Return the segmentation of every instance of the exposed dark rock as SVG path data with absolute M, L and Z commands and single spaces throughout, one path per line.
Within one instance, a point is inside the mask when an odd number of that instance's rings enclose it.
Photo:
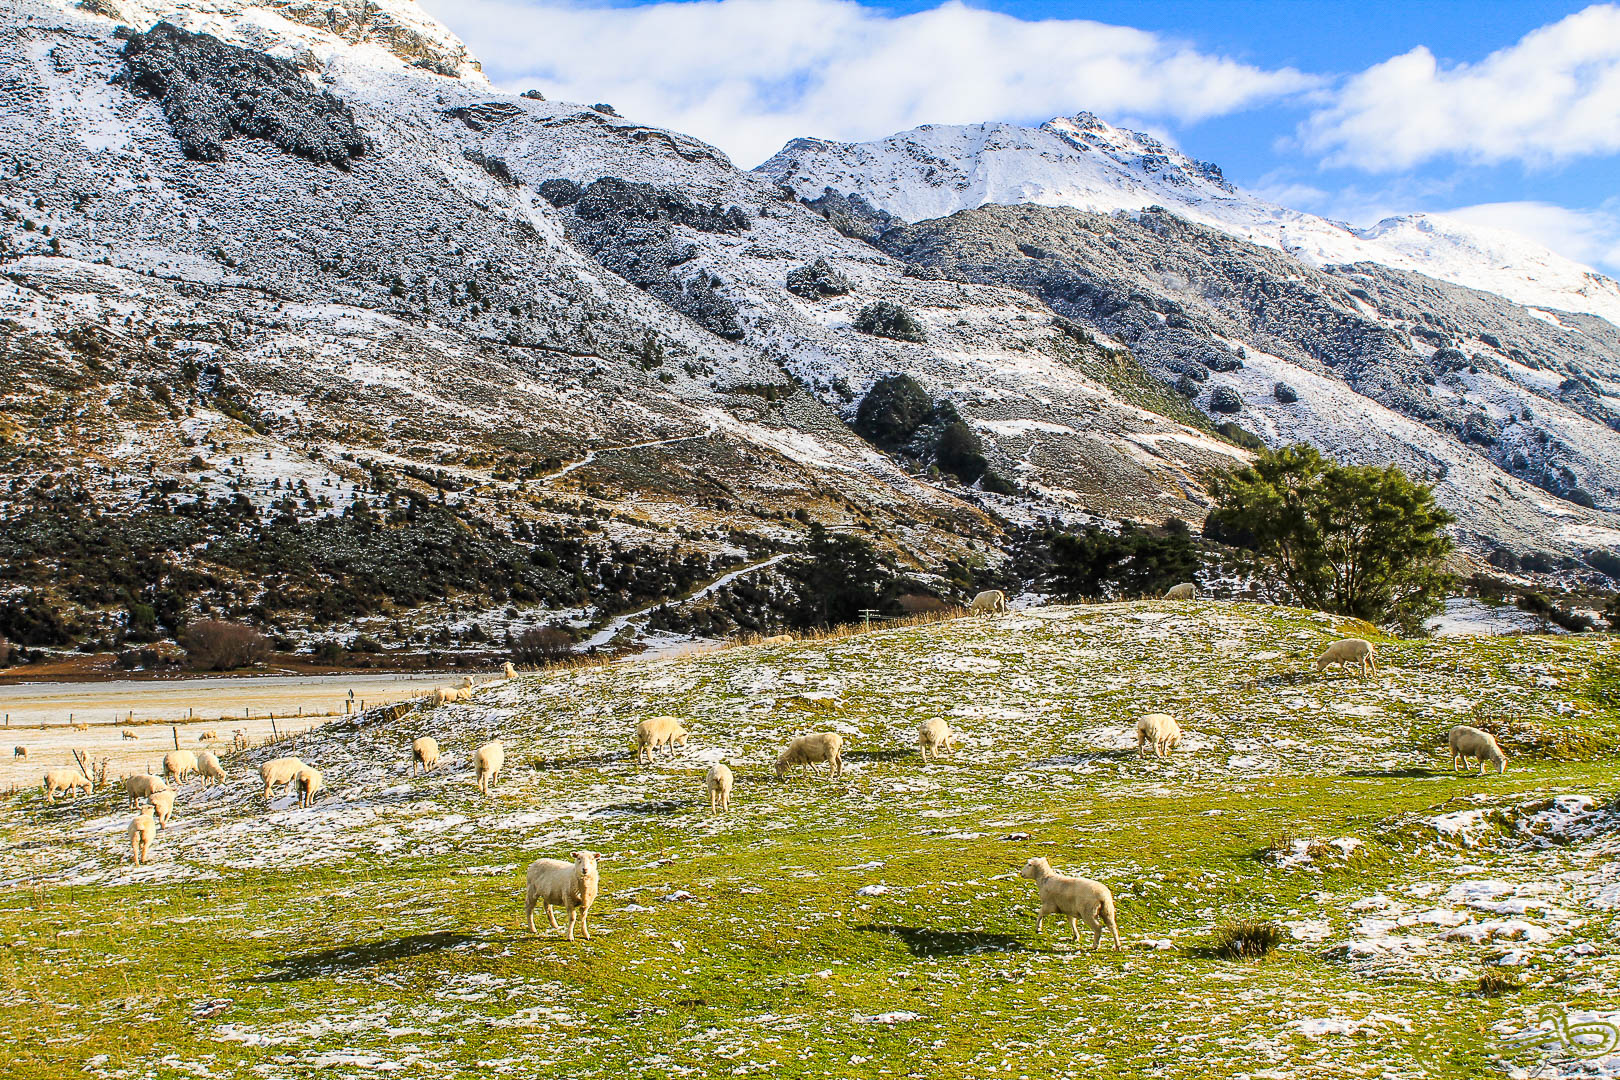
M 530 89 L 523 92 L 521 96 L 525 98 L 543 102 L 547 100 L 541 91 L 534 89 Z
M 487 154 L 475 148 L 468 147 L 463 150 L 464 157 L 504 183 L 513 184 L 517 182 L 504 159 L 494 155 Z
M 786 279 L 786 287 L 790 293 L 811 299 L 848 294 L 852 288 L 850 281 L 835 270 L 824 257 L 819 257 L 811 263 L 789 272 Z
M 805 201 L 805 205 L 824 217 L 843 235 L 868 242 L 875 242 L 888 230 L 904 222 L 887 212 L 873 207 L 860 195 L 844 195 L 827 188 L 822 196 Z
M 347 105 L 331 94 L 316 90 L 292 63 L 263 53 L 229 45 L 210 35 L 192 33 L 162 21 L 145 33 L 131 33 L 123 49 L 125 68 L 114 79 L 141 94 L 159 100 L 186 156 L 197 160 L 223 161 L 226 141 L 238 135 L 262 139 L 289 153 L 345 169 L 366 150 L 366 141 Z
M 466 106 L 459 106 L 445 110 L 445 116 L 459 119 L 469 128 L 476 131 L 481 131 L 524 114 L 524 110 L 519 106 L 506 102 L 489 102 Z
M 592 109 L 599 113 L 610 116 L 617 117 L 621 115 L 611 104 L 605 103 L 596 103 L 591 106 Z

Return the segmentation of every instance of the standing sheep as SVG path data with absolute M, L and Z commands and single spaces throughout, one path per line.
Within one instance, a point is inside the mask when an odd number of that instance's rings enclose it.
M 504 746 L 500 740 L 494 740 L 480 746 L 475 753 L 474 758 L 478 788 L 481 793 L 487 794 L 496 781 L 504 763 Z
M 22 759 L 26 760 L 28 756 L 28 751 L 25 745 L 15 745 L 13 752 L 13 760 Z
M 775 772 L 779 779 L 784 778 L 793 766 L 802 766 L 806 772 L 812 771 L 812 766 L 826 762 L 830 765 L 828 779 L 842 775 L 842 736 L 834 731 L 798 737 L 793 740 L 779 756 L 775 764 Z
M 435 769 L 439 763 L 440 753 L 438 745 L 435 739 L 429 736 L 424 736 L 412 741 L 412 776 L 416 775 L 419 765 L 423 774 L 429 771 Z
M 148 798 L 154 791 L 167 789 L 168 785 L 162 777 L 149 774 L 137 774 L 123 778 L 122 783 L 132 806 L 138 805 L 140 799 Z
M 952 744 L 956 737 L 946 721 L 937 717 L 925 721 L 919 728 L 917 741 L 925 763 L 931 758 L 937 761 L 942 748 L 948 752 L 952 749 Z
M 1155 757 L 1162 759 L 1167 758 L 1172 750 L 1179 746 L 1182 734 L 1177 722 L 1169 714 L 1155 713 L 1143 716 L 1136 724 L 1135 729 L 1139 756 L 1145 754 L 1147 746 L 1151 745 Z
M 133 740 L 138 739 L 138 735 L 133 731 L 126 729 L 121 729 L 120 735 L 123 740 Z
M 273 798 L 274 790 L 278 787 L 290 787 L 300 770 L 306 766 L 297 756 L 288 756 L 269 760 L 260 766 L 260 774 L 265 786 L 263 796 L 268 801 Z
M 217 757 L 213 752 L 204 750 L 198 756 L 198 772 L 202 779 L 202 785 L 205 790 L 214 782 L 224 783 L 227 778 L 226 774 Z
M 149 851 L 156 831 L 152 807 L 148 806 L 142 808 L 138 816 L 134 818 L 128 828 L 127 833 L 131 846 L 133 862 L 137 865 L 147 863 Z
M 675 758 L 677 746 L 685 747 L 689 736 L 678 718 L 670 716 L 655 716 L 642 721 L 636 727 L 636 760 L 639 765 L 644 759 L 650 764 L 658 747 L 668 745 L 670 759 Z
M 71 791 L 76 799 L 81 787 L 87 791 L 93 790 L 94 784 L 77 769 L 51 769 L 44 774 L 42 786 L 48 804 L 54 804 L 55 794 L 64 791 Z
M 599 892 L 598 853 L 587 851 L 573 852 L 574 863 L 551 859 L 541 859 L 529 864 L 526 875 L 526 916 L 530 932 L 535 934 L 534 911 L 537 903 L 542 903 L 553 928 L 560 928 L 555 916 L 554 906 L 563 906 L 568 916 L 568 939 L 573 941 L 576 911 L 585 937 L 589 941 L 588 913 Z
M 172 813 L 175 802 L 176 792 L 171 789 L 167 789 L 159 791 L 153 791 L 149 797 L 151 808 L 155 811 L 159 829 L 166 829 L 166 823 Z
M 1191 582 L 1185 582 L 1174 585 L 1166 591 L 1163 598 L 1167 600 L 1187 600 L 1195 598 L 1197 594 L 1196 584 Z
M 1488 763 L 1495 764 L 1499 774 L 1505 771 L 1506 758 L 1493 735 L 1481 729 L 1465 725 L 1452 727 L 1448 733 L 1448 747 L 1451 755 L 1453 771 L 1467 768 L 1469 757 L 1480 761 L 1480 774 L 1485 774 Z
M 509 680 L 517 677 L 517 672 L 514 666 L 510 661 L 503 662 L 502 675 L 503 679 Z
M 1316 672 L 1321 673 L 1328 667 L 1336 664 L 1345 666 L 1356 665 L 1362 678 L 1366 678 L 1376 670 L 1376 663 L 1374 645 L 1362 638 L 1346 638 L 1333 643 L 1315 660 Z
M 705 787 L 709 795 L 711 814 L 718 810 L 723 812 L 729 810 L 729 803 L 734 783 L 733 771 L 725 763 L 716 763 L 708 769 L 705 778 Z
M 1094 931 L 1094 950 L 1099 948 L 1104 925 L 1112 934 L 1116 950 L 1121 948 L 1113 897 L 1107 886 L 1091 879 L 1058 875 L 1052 869 L 1047 859 L 1037 856 L 1030 859 L 1019 873 L 1021 877 L 1032 880 L 1036 884 L 1041 901 L 1036 933 L 1041 934 L 1045 916 L 1053 913 L 1067 916 L 1076 941 L 1080 940 L 1076 917 L 1084 921 L 1088 928 Z
M 1005 613 L 1009 610 L 1006 596 L 1002 590 L 987 590 L 977 593 L 970 603 L 969 609 L 972 614 Z
M 176 750 L 165 754 L 163 761 L 163 771 L 166 779 L 172 778 L 175 783 L 183 782 L 188 775 L 198 771 L 198 759 L 192 751 L 186 750 Z
M 313 805 L 317 794 L 326 790 L 323 777 L 319 770 L 305 765 L 294 776 L 291 787 L 299 796 L 299 806 L 308 807 Z

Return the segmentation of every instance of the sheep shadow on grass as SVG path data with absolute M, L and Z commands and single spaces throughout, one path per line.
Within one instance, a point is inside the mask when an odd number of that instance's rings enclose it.
M 959 957 L 981 953 L 1026 951 L 1027 945 L 1015 935 L 982 931 L 950 931 L 890 924 L 862 924 L 853 928 L 859 932 L 886 934 L 898 938 L 916 958 Z
M 253 980 L 262 983 L 280 983 L 301 981 L 370 967 L 392 960 L 407 958 L 452 948 L 481 939 L 474 935 L 442 931 L 361 944 L 345 945 L 269 961 L 274 970 Z
M 843 761 L 853 763 L 859 762 L 866 763 L 890 762 L 918 756 L 920 752 L 915 748 L 904 749 L 853 751 L 842 752 L 841 757 Z

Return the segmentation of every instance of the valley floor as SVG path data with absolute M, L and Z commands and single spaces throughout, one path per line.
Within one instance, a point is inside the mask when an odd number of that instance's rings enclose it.
M 814 641 L 529 675 L 482 691 L 474 702 L 385 722 L 339 722 L 226 761 L 234 781 L 204 793 L 189 781 L 149 866 L 131 866 L 123 836 L 131 811 L 108 793 L 46 805 L 36 789 L 0 801 L 0 1034 L 7 1077 L 414 1075 L 981 1077 L 1620 1075 L 1620 783 L 1615 774 L 1620 645 L 1598 636 L 1379 640 L 1382 669 L 1374 681 L 1312 671 L 1310 656 L 1364 625 L 1301 611 L 1244 604 L 1145 602 L 1026 611 Z M 1126 948 L 1093 952 L 1053 925 L 1034 933 L 1035 889 L 1016 872 L 1031 855 L 1112 885 Z M 604 853 L 591 942 L 521 928 L 524 865 L 584 848 Z M 844 778 L 775 780 L 770 765 L 789 736 L 833 726 L 849 748 Z M 256 766 L 288 748 L 323 770 L 332 793 L 311 809 L 261 799 Z M 1505 776 L 1450 773 L 1443 732 L 1457 722 L 1503 728 L 1512 760 Z M 1212 949 L 1218 925 L 1236 917 L 1277 921 L 1286 939 L 1269 960 L 1229 961 Z M 628 747 L 635 721 L 661 712 L 687 717 L 693 740 L 672 759 L 637 767 Z M 1187 738 L 1169 762 L 1135 757 L 1133 719 L 1159 709 L 1180 716 Z M 965 739 L 953 757 L 925 766 L 914 749 L 917 724 L 943 714 Z M 508 768 L 490 798 L 478 795 L 466 760 L 481 741 L 503 738 Z M 730 816 L 710 816 L 699 787 L 714 760 L 730 761 L 739 780 Z M 409 776 L 409 741 L 420 733 L 437 737 L 447 761 L 429 777 Z M 1482 996 L 1484 973 L 1505 975 L 1517 988 Z

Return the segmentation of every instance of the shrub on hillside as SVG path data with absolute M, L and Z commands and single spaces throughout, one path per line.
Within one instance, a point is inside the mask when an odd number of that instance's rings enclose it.
M 1194 579 L 1200 563 L 1188 530 L 1169 528 L 1161 536 L 1128 523 L 1116 534 L 1092 525 L 1081 533 L 1057 532 L 1050 539 L 1051 563 L 1049 586 L 1058 595 L 1067 599 L 1115 598 L 1159 594 L 1172 585 Z
M 1228 414 L 1236 413 L 1242 410 L 1244 402 L 1240 394 L 1234 388 L 1223 386 L 1218 386 L 1211 392 L 1210 407 L 1217 412 Z
M 862 308 L 854 321 L 854 327 L 861 332 L 890 339 L 921 343 L 927 338 L 922 325 L 912 313 L 899 305 L 886 301 L 875 301 Z
M 250 626 L 218 620 L 199 620 L 188 624 L 179 636 L 179 643 L 185 650 L 188 664 L 196 669 L 223 671 L 260 664 L 271 655 L 270 643 L 264 635 Z
M 906 443 L 929 418 L 934 408 L 933 400 L 924 388 L 911 376 L 900 373 L 891 373 L 876 380 L 858 407 L 854 427 L 857 432 L 879 447 L 894 450 Z
M 569 631 L 559 626 L 531 627 L 513 637 L 510 651 L 515 662 L 527 665 L 536 665 L 549 663 L 569 657 L 573 651 L 573 637 Z

